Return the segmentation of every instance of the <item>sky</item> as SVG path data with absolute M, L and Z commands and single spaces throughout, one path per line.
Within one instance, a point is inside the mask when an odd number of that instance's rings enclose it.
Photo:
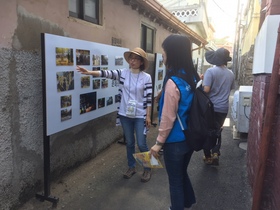
M 205 0 L 207 3 L 206 7 L 209 19 L 210 18 L 211 18 L 211 22 L 215 30 L 214 38 L 220 38 L 229 37 L 229 39 L 228 40 L 233 42 L 235 38 L 236 23 L 236 19 L 238 11 L 238 1 L 240 5 L 239 9 L 244 8 L 246 5 L 247 0 Z M 159 2 L 167 8 L 169 8 L 181 6 L 183 7 L 189 4 L 190 5 L 197 3 L 200 0 L 156 0 Z
M 223 38 L 227 36 L 229 36 L 230 41 L 233 41 L 235 36 L 236 22 L 237 11 L 238 5 L 238 0 L 208 0 L 208 3 L 207 10 L 209 18 L 211 18 L 211 22 L 215 30 L 215 38 Z M 240 0 L 240 9 L 245 7 L 246 5 L 246 0 Z

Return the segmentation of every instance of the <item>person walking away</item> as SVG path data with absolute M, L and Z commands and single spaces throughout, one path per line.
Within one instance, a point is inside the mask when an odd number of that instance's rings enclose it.
M 151 125 L 151 112 L 152 90 L 152 82 L 151 77 L 148 73 L 144 72 L 148 67 L 148 61 L 146 52 L 140 48 L 135 48 L 135 49 L 125 52 L 124 55 L 125 60 L 129 63 L 130 67 L 129 69 L 106 70 L 96 71 L 90 71 L 80 66 L 77 66 L 77 71 L 87 75 L 91 75 L 95 77 L 104 77 L 112 79 L 119 80 L 119 84 L 120 104 L 118 112 L 119 119 L 124 131 L 124 136 L 126 140 L 126 148 L 128 164 L 128 170 L 123 174 L 123 178 L 130 179 L 136 172 L 135 166 L 136 162 L 133 156 L 135 152 L 135 136 L 140 153 L 149 151 L 146 139 L 146 131 Z M 141 178 L 141 182 L 148 182 L 151 178 L 151 168 L 145 168 Z
M 205 53 L 205 57 L 207 61 L 214 66 L 206 70 L 204 75 L 203 86 L 204 90 L 208 95 L 210 99 L 214 105 L 215 117 L 215 123 L 217 131 L 217 138 L 216 145 L 210 150 L 204 150 L 204 155 L 203 159 L 205 164 L 212 165 L 219 165 L 219 156 L 221 155 L 220 151 L 221 145 L 221 136 L 223 125 L 227 115 L 229 106 L 229 98 L 230 92 L 234 87 L 234 75 L 232 71 L 227 68 L 227 62 L 232 60 L 230 53 L 226 48 L 220 48 L 215 51 L 209 51 Z
M 196 71 L 193 64 L 190 40 L 185 36 L 176 34 L 172 34 L 165 39 L 162 44 L 163 51 L 163 61 L 167 69 L 166 79 L 163 86 L 159 104 L 159 125 L 158 134 L 155 145 L 151 147 L 150 154 L 154 156 L 158 156 L 158 153 L 164 144 L 163 156 L 166 170 L 168 175 L 170 196 L 171 203 L 170 210 L 183 210 L 186 208 L 190 208 L 196 201 L 194 191 L 188 175 L 187 169 L 194 150 L 188 146 L 186 138 L 177 119 L 178 114 L 185 127 L 187 127 L 186 123 L 194 94 L 190 87 L 200 80 L 199 76 Z

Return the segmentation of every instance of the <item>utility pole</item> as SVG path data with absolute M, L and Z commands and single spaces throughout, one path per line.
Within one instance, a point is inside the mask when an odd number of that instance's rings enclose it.
M 238 73 L 238 68 L 237 70 L 238 66 L 239 54 L 239 50 L 240 34 L 239 36 L 240 31 L 239 27 L 240 23 L 240 15 L 241 15 L 239 10 L 240 0 L 238 0 L 237 10 L 236 19 L 236 28 L 234 44 L 233 57 L 233 68 L 232 68 L 235 75 L 236 80 L 237 79 Z

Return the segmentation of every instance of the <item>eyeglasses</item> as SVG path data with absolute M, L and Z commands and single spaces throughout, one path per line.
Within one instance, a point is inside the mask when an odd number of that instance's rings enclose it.
M 130 55 L 129 60 L 141 60 L 141 57 L 137 56 L 131 56 Z

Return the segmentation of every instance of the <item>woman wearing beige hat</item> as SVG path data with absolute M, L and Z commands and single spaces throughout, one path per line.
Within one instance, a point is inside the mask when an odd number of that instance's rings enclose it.
M 120 107 L 119 105 L 118 116 L 122 125 L 127 144 L 126 145 L 128 164 L 128 170 L 124 173 L 123 178 L 129 179 L 136 173 L 135 166 L 136 162 L 133 156 L 135 152 L 135 140 L 134 133 L 135 131 L 137 143 L 140 152 L 144 152 L 149 151 L 146 140 L 146 134 L 147 128 L 149 128 L 151 124 L 150 113 L 151 115 L 152 87 L 152 82 L 151 77 L 148 73 L 144 72 L 148 67 L 148 61 L 146 52 L 140 48 L 136 48 L 132 50 L 125 52 L 124 55 L 125 60 L 129 63 L 130 68 L 126 69 L 91 71 L 77 65 L 77 71 L 87 75 L 91 75 L 95 77 L 104 77 L 117 80 L 119 81 Z M 141 178 L 142 183 L 150 180 L 151 176 L 151 168 L 145 168 Z

